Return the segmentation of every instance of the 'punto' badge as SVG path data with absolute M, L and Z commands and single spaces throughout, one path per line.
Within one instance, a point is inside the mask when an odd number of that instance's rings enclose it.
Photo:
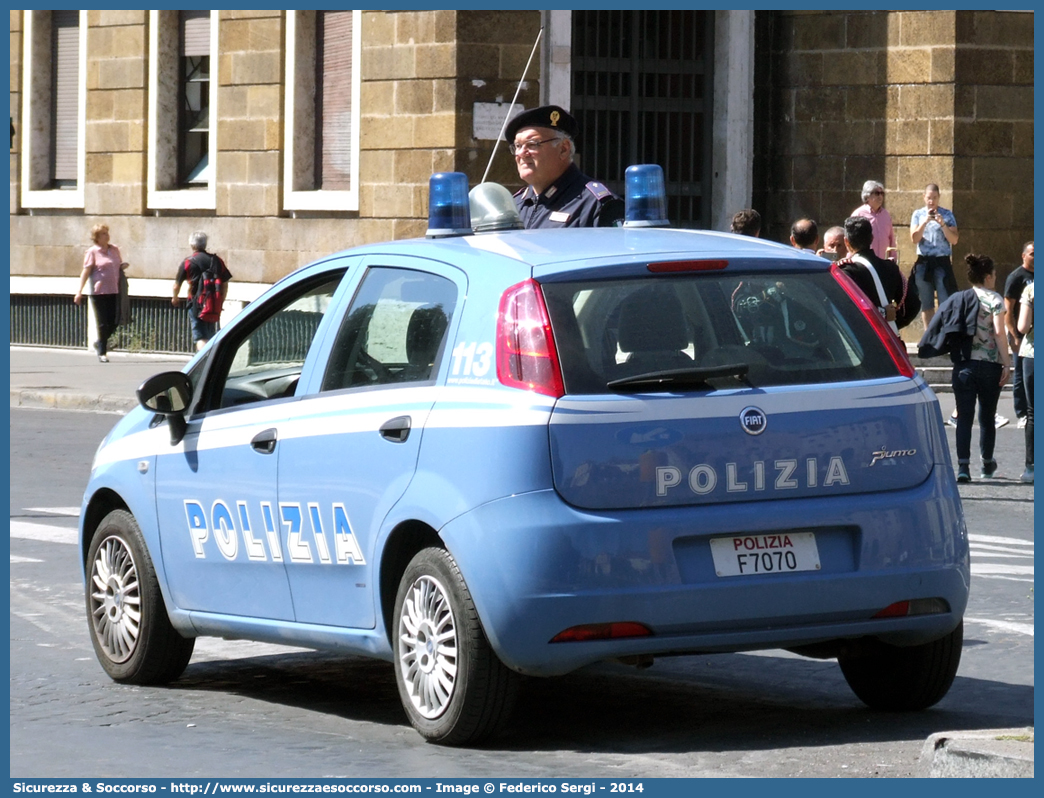
M 739 417 L 741 425 L 744 431 L 751 435 L 759 435 L 767 428 L 767 416 L 761 409 L 750 405 L 742 410 Z

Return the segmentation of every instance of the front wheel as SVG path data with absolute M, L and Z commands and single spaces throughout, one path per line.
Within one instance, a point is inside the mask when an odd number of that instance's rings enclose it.
M 85 599 L 91 639 L 99 661 L 106 673 L 115 681 L 134 684 L 162 684 L 174 680 L 183 672 L 191 657 L 195 639 L 182 637 L 170 623 L 153 565 L 135 519 L 128 511 L 116 510 L 105 516 L 95 533 L 88 551 Z
M 443 549 L 429 548 L 418 553 L 407 567 L 401 580 L 394 606 L 395 631 L 394 646 L 396 679 L 401 700 L 412 725 L 429 741 L 450 745 L 475 744 L 499 731 L 507 722 L 517 693 L 518 676 L 504 665 L 493 651 L 483 631 L 469 591 L 452 556 Z
M 947 693 L 955 677 L 961 657 L 963 641 L 963 620 L 950 634 L 929 643 L 908 647 L 897 647 L 876 640 L 857 654 L 839 657 L 839 664 L 846 680 L 857 697 L 873 709 L 892 711 L 915 711 L 925 709 L 940 701 Z

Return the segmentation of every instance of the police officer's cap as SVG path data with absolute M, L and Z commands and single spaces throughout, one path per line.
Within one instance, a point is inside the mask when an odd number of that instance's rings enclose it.
M 538 127 L 559 131 L 572 138 L 576 138 L 579 132 L 579 126 L 575 118 L 562 108 L 555 105 L 539 107 L 524 111 L 513 118 L 505 128 L 505 136 L 507 141 L 514 141 L 515 135 L 521 128 Z

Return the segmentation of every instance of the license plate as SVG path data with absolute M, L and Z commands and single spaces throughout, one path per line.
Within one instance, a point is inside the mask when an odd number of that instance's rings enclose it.
M 819 570 L 821 566 L 814 533 L 808 532 L 792 532 L 779 534 L 747 535 L 710 539 L 711 551 L 716 572 L 718 577 L 809 571 Z

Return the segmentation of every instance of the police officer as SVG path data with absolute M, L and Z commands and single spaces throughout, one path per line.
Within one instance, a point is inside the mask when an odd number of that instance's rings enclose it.
M 515 116 L 505 128 L 505 136 L 515 160 L 519 176 L 528 185 L 513 196 L 524 228 L 597 227 L 613 226 L 624 216 L 624 202 L 601 183 L 590 179 L 574 164 L 575 142 L 579 129 L 576 120 L 562 108 L 551 105 L 532 109 Z

